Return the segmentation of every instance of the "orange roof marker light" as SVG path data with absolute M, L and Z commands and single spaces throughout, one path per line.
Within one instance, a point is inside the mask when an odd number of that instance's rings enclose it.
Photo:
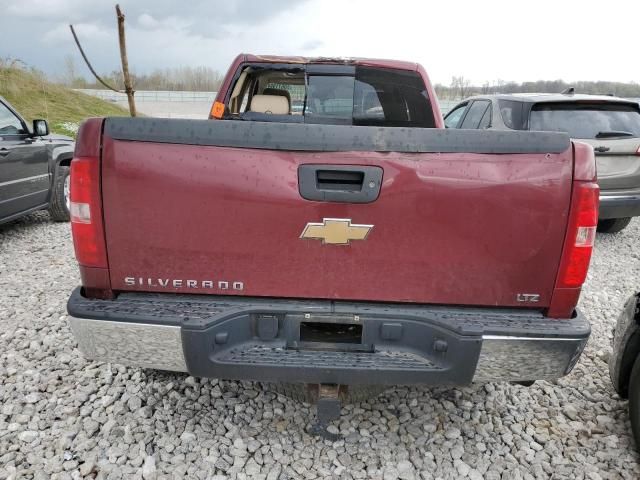
M 220 119 L 223 117 L 225 110 L 225 105 L 221 102 L 215 101 L 212 106 L 211 111 L 211 115 L 213 118 Z

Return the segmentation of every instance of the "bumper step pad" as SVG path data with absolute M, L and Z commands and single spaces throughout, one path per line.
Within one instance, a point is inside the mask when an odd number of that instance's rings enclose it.
M 333 368 L 337 367 L 369 369 L 411 369 L 420 370 L 441 368 L 436 364 L 422 356 L 408 352 L 386 351 L 364 352 L 321 351 L 309 350 L 295 350 L 278 347 L 271 347 L 260 345 L 246 345 L 242 348 L 232 349 L 218 359 L 224 363 L 231 363 L 298 367 L 303 368 L 311 365 L 321 368 Z

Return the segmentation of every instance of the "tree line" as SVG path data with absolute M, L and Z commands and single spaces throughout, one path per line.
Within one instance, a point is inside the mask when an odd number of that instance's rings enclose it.
M 182 67 L 158 69 L 146 74 L 131 73 L 134 90 L 158 90 L 181 91 L 217 91 L 223 80 L 223 75 L 218 71 L 206 66 L 199 66 L 193 67 L 186 66 Z M 65 59 L 64 71 L 60 79 L 64 85 L 73 88 L 81 88 L 100 89 L 105 88 L 95 80 L 89 82 L 78 70 L 72 57 L 70 56 Z M 115 70 L 109 73 L 101 74 L 102 78 L 117 89 L 124 90 L 124 79 L 120 70 Z
M 640 98 L 640 83 L 634 82 L 585 81 L 567 82 L 560 80 L 545 80 L 521 82 L 498 80 L 485 82 L 481 85 L 472 85 L 469 79 L 463 76 L 453 76 L 449 85 L 438 84 L 434 87 L 439 98 L 455 100 L 478 94 L 515 93 L 559 93 L 570 87 L 574 87 L 576 93 L 597 94 L 610 94 L 622 97 Z M 132 73 L 135 90 L 207 91 L 217 91 L 223 80 L 223 75 L 218 71 L 207 66 L 184 67 L 157 69 L 147 74 Z M 64 71 L 60 80 L 64 85 L 74 88 L 105 88 L 96 81 L 87 81 L 77 68 L 72 55 L 65 58 Z M 102 74 L 103 78 L 117 88 L 124 91 L 124 83 L 121 71 L 115 70 L 110 73 Z
M 481 85 L 472 85 L 469 79 L 462 76 L 453 76 L 450 85 L 435 84 L 436 93 L 440 99 L 462 99 L 469 96 L 481 94 L 516 93 L 560 93 L 570 87 L 574 87 L 576 93 L 613 95 L 621 97 L 640 98 L 640 83 L 634 82 L 627 83 L 621 82 L 597 81 L 578 81 L 569 83 L 562 80 L 546 80 L 519 82 L 498 80 L 491 82 L 486 82 Z

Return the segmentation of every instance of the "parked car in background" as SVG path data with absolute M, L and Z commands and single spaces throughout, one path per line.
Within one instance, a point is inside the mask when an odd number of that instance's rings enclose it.
M 4 223 L 34 211 L 47 208 L 52 219 L 56 221 L 69 221 L 69 167 L 73 155 L 74 145 L 73 139 L 63 136 L 51 135 L 46 120 L 33 120 L 32 130 L 29 129 L 26 122 L 6 100 L 0 97 L 0 223 Z
M 616 233 L 628 225 L 632 217 L 640 215 L 640 107 L 636 101 L 609 96 L 566 94 L 504 94 L 476 96 L 467 99 L 454 107 L 445 117 L 445 125 L 449 128 L 474 129 L 557 131 L 567 132 L 572 138 L 593 145 L 596 156 L 598 180 L 600 188 L 600 202 L 598 232 Z
M 637 448 L 640 446 L 640 293 L 636 293 L 628 299 L 621 314 L 618 319 L 614 332 L 613 349 L 612 354 L 609 360 L 610 376 L 615 389 L 621 397 L 629 399 L 629 417 Z
M 124 118 L 90 119 L 81 125 L 72 166 L 71 194 L 73 239 L 83 281 L 67 302 L 71 326 L 82 351 L 90 359 L 187 372 L 195 376 L 298 384 L 277 387 L 286 392 L 317 394 L 319 419 L 334 416 L 342 396 L 383 384 L 467 385 L 473 381 L 528 381 L 563 377 L 575 366 L 590 333 L 590 323 L 576 308 L 589 263 L 597 221 L 598 190 L 593 150 L 562 133 L 453 131 L 443 136 L 443 120 L 425 69 L 414 63 L 387 60 L 274 57 L 239 55 L 227 74 L 207 120 Z M 292 107 L 299 97 L 305 99 L 302 109 Z

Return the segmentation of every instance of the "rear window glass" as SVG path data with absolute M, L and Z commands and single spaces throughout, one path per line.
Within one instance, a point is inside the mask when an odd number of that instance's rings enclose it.
M 249 96 L 254 95 L 285 96 L 288 100 L 289 111 L 287 115 L 268 116 L 268 112 L 261 113 L 247 98 L 231 98 L 228 107 L 232 118 L 237 115 L 253 120 L 288 122 L 288 115 L 304 115 L 304 123 L 324 123 L 383 126 L 398 126 L 435 128 L 435 121 L 429 99 L 422 79 L 417 72 L 357 66 L 347 73 L 324 73 L 312 68 L 307 75 L 298 68 L 299 73 L 288 73 L 284 71 L 275 71 L 262 68 L 250 73 L 242 90 Z M 243 115 L 248 108 L 252 111 Z M 282 105 L 282 99 L 277 102 Z
M 348 76 L 332 76 L 310 75 L 308 81 L 307 100 L 305 116 L 312 117 L 338 117 L 356 125 L 435 127 L 430 104 L 420 77 L 400 72 L 392 72 L 370 68 L 356 68 L 356 77 Z
M 353 106 L 354 78 L 349 76 L 329 76 L 313 75 L 308 78 L 307 100 L 306 107 L 304 114 L 307 116 L 322 116 L 339 117 L 348 119 L 352 118 Z
M 618 104 L 607 104 L 553 103 L 534 105 L 530 115 L 530 130 L 567 132 L 571 138 L 586 139 L 613 137 L 618 133 L 622 136 L 629 136 L 640 137 L 640 114 L 637 108 L 630 106 Z
M 370 67 L 357 67 L 354 88 L 354 101 L 353 124 L 360 125 L 403 126 L 434 128 L 435 124 L 432 108 L 423 81 L 417 72 L 381 69 Z

